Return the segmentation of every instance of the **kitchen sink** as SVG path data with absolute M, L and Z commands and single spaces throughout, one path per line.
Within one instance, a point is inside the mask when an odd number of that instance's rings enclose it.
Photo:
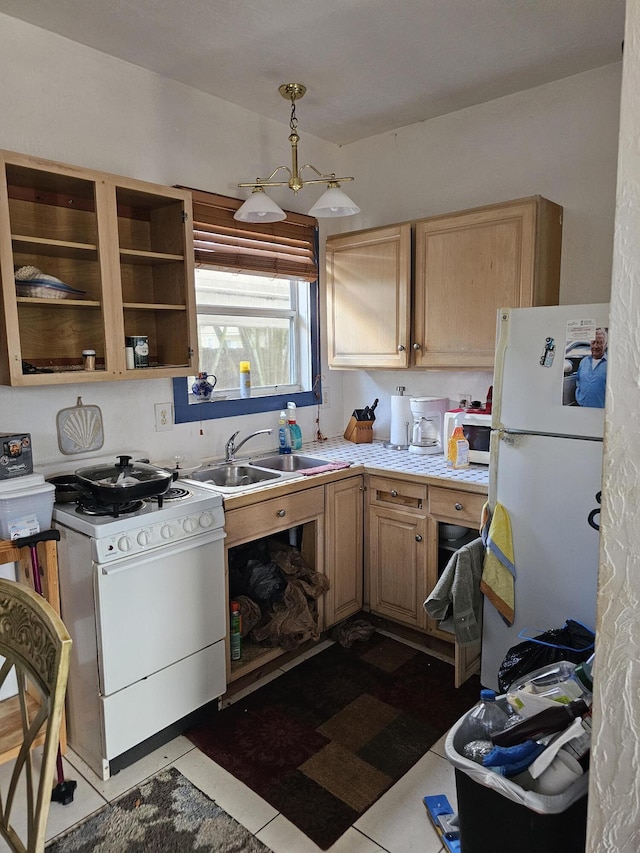
M 220 487 L 241 489 L 256 484 L 279 479 L 281 475 L 273 471 L 261 470 L 243 463 L 222 463 L 213 467 L 196 471 L 190 474 L 189 478 L 200 482 L 209 483 Z
M 286 472 L 293 472 L 323 466 L 328 464 L 327 460 L 296 454 L 278 454 L 251 460 L 249 464 L 263 468 Z

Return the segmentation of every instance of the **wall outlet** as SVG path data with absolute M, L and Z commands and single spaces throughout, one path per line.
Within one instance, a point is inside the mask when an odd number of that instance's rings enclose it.
M 157 403 L 154 405 L 155 411 L 155 419 L 156 431 L 167 431 L 173 429 L 173 407 L 172 403 Z
M 323 384 L 322 389 L 322 405 L 325 407 L 330 407 L 330 390 L 328 385 Z

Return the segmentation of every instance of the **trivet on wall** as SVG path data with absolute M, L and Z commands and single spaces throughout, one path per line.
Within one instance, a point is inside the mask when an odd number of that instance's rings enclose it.
M 102 415 L 100 408 L 94 405 L 84 405 L 82 399 L 78 396 L 76 405 L 59 411 L 56 418 L 57 428 L 58 445 L 61 452 L 66 455 L 70 455 L 98 450 L 103 446 L 104 438 Z

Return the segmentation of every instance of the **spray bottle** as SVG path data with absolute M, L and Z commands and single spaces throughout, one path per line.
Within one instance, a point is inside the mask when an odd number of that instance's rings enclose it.
M 469 444 L 463 432 L 462 423 L 463 413 L 456 416 L 454 429 L 449 439 L 447 453 L 447 466 L 456 469 L 460 469 L 469 467 Z

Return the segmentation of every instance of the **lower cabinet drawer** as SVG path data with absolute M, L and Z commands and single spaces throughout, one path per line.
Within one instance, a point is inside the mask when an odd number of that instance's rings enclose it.
M 445 519 L 455 524 L 468 525 L 473 528 L 479 529 L 481 521 L 482 509 L 487 499 L 486 496 L 476 494 L 454 489 L 429 487 L 429 514 L 438 519 Z
M 316 487 L 285 496 L 256 502 L 254 505 L 231 511 L 225 514 L 226 546 L 231 546 L 238 542 L 251 540 L 298 525 L 324 513 L 324 487 Z
M 369 494 L 369 503 L 373 505 L 399 508 L 405 510 L 423 511 L 427 498 L 427 487 L 421 484 L 376 476 L 371 476 L 369 480 L 368 490 Z

